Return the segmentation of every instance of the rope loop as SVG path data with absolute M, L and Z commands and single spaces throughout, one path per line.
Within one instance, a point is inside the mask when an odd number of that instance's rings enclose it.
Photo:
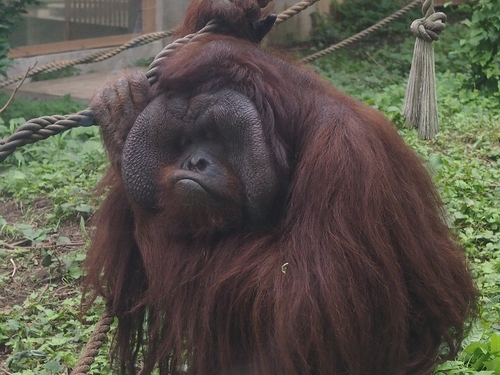
M 206 24 L 206 26 L 201 29 L 197 32 L 178 39 L 166 46 L 155 58 L 148 68 L 146 75 L 150 84 L 152 85 L 157 82 L 158 78 L 158 72 L 159 68 L 164 60 L 169 56 L 178 48 L 188 43 L 188 42 L 197 40 L 201 36 L 206 34 L 215 32 L 223 30 L 221 24 L 219 20 L 213 19 Z
M 435 12 L 433 2 L 432 0 L 425 0 L 422 7 L 422 12 L 424 15 L 424 17 L 416 20 L 411 24 L 410 29 L 414 36 L 427 42 L 431 42 L 435 41 L 439 39 L 439 35 L 446 27 L 445 23 L 447 19 L 446 14 L 439 12 Z

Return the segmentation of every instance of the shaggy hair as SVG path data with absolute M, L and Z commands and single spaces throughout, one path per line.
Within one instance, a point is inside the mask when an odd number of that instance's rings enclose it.
M 149 97 L 180 92 L 187 97 L 228 88 L 243 94 L 255 104 L 263 123 L 267 146 L 271 149 L 280 180 L 280 196 L 269 210 L 273 217 L 257 226 L 244 225 L 208 236 L 179 237 L 184 220 L 172 221 L 184 211 L 168 193 L 160 192 L 163 210 L 152 212 L 131 201 L 125 189 L 118 162 L 114 162 L 103 183 L 111 188 L 95 219 L 96 230 L 86 262 L 87 286 L 106 299 L 108 308 L 119 318 L 118 331 L 114 344 L 121 373 L 136 373 L 135 362 L 142 351 L 144 375 L 158 365 L 162 374 L 217 375 L 359 375 L 430 374 L 439 362 L 454 357 L 464 334 L 464 323 L 475 310 L 476 293 L 463 253 L 443 221 L 442 203 L 421 159 L 402 141 L 393 124 L 377 111 L 338 91 L 312 71 L 265 51 L 236 31 L 233 35 L 207 35 L 180 48 L 160 67 L 159 82 L 150 88 Z M 177 35 L 193 32 L 200 26 L 193 19 L 221 17 L 212 1 L 197 0 L 190 7 L 186 22 Z M 112 161 L 121 159 L 108 134 L 105 140 Z M 248 27 L 231 20 L 224 19 L 236 28 Z M 209 214 L 205 225 L 212 225 Z

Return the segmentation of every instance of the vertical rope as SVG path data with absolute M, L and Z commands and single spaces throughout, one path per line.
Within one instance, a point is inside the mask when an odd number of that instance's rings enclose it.
M 112 314 L 106 309 L 102 314 L 92 333 L 78 362 L 72 370 L 71 375 L 86 375 L 90 369 L 91 365 L 94 361 L 98 353 L 100 348 L 106 340 L 107 334 L 114 319 L 114 315 Z
M 434 5 L 432 0 L 424 0 L 422 8 L 424 18 L 418 19 L 413 22 L 410 28 L 413 34 L 417 37 L 415 45 L 412 66 L 410 72 L 403 110 L 406 126 L 418 128 L 418 134 L 423 139 L 431 139 L 437 134 L 439 127 L 436 91 L 434 49 L 432 42 L 439 39 L 439 34 L 445 27 L 446 15 L 441 12 L 435 12 Z

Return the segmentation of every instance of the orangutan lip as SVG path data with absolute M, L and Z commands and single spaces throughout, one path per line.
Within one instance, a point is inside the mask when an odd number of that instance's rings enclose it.
M 176 173 L 172 176 L 171 182 L 175 185 L 179 185 L 186 189 L 203 191 L 208 192 L 209 190 L 205 183 L 201 181 L 200 177 L 195 173 L 188 171 L 184 171 Z
M 180 184 L 186 187 L 195 188 L 200 188 L 204 190 L 206 190 L 205 189 L 202 184 L 201 184 L 197 181 L 193 179 L 187 178 L 183 178 L 176 181 L 175 184 Z

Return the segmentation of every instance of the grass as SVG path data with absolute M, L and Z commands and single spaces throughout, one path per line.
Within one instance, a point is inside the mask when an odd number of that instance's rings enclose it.
M 21 375 L 36 374 L 40 375 L 61 374 L 75 363 L 102 309 L 102 302 L 97 302 L 87 316 L 79 318 L 81 266 L 92 228 L 88 226 L 88 220 L 100 202 L 93 197 L 93 190 L 107 164 L 96 128 L 79 128 L 18 150 L 0 166 L 0 373 Z M 462 27 L 452 27 L 436 45 L 437 76 L 441 131 L 433 141 L 418 140 L 415 130 L 404 128 L 401 112 L 405 88 L 405 78 L 410 68 L 413 40 L 393 45 L 356 45 L 321 59 L 314 64 L 322 75 L 331 80 L 341 89 L 381 110 L 396 123 L 404 140 L 426 160 L 447 207 L 450 222 L 469 258 L 474 276 L 481 292 L 481 316 L 467 337 L 457 358 L 440 366 L 435 374 L 486 375 L 500 375 L 500 106 L 498 98 L 488 97 L 464 86 L 467 63 L 458 53 L 458 41 L 463 33 Z M 41 103 L 16 101 L 0 117 L 0 138 L 8 135 L 24 118 L 75 112 L 81 108 L 67 98 L 62 101 Z M 89 374 L 110 374 L 106 349 L 102 349 Z
M 81 294 L 78 286 L 82 275 L 81 263 L 84 259 L 89 237 L 86 222 L 100 202 L 94 198 L 93 190 L 100 179 L 106 164 L 106 159 L 97 128 L 77 128 L 16 150 L 0 167 L 0 373 L 45 375 L 63 373 L 67 367 L 75 366 L 83 345 L 87 341 L 103 308 L 102 303 L 97 303 L 83 320 L 79 315 Z M 27 118 L 50 114 L 65 114 L 79 111 L 83 107 L 67 98 L 45 102 L 27 101 L 14 101 L 7 111 L 1 114 L 0 138 L 10 135 L 14 128 L 25 122 L 24 118 L 13 117 L 25 113 Z M 110 373 L 108 359 L 103 355 L 95 361 L 96 370 L 89 374 Z

